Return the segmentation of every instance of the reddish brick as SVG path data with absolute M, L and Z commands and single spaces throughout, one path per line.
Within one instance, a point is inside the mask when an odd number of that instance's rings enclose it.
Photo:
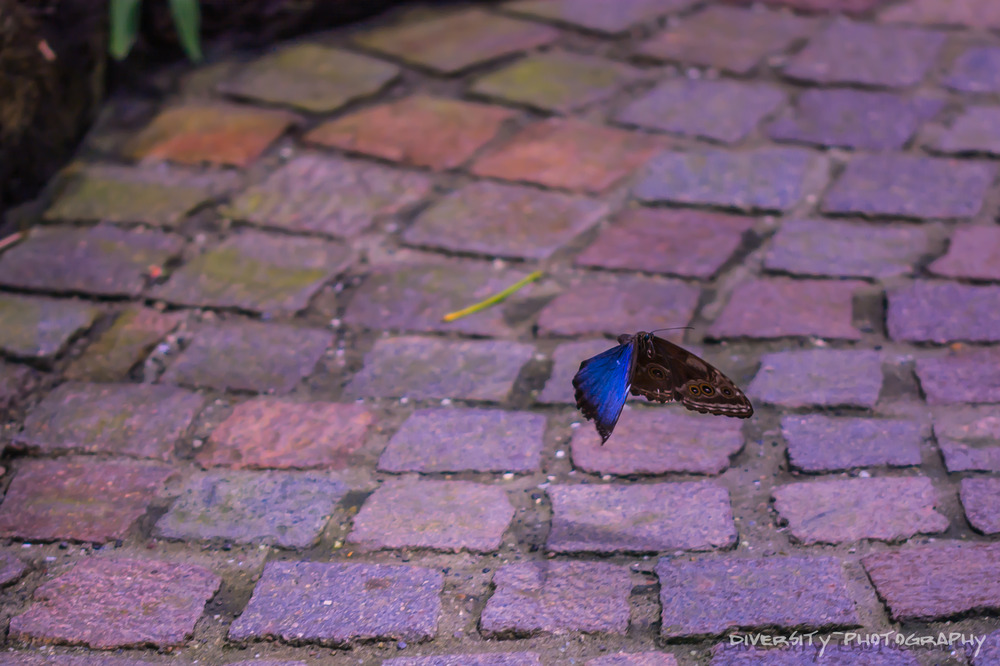
M 892 619 L 905 622 L 942 619 L 970 611 L 993 612 L 1000 610 L 1000 543 L 964 543 L 944 541 L 929 545 L 873 554 L 863 558 L 862 562 L 879 595 L 889 607 Z
M 977 407 L 949 406 L 936 412 L 934 416 L 934 432 L 945 461 L 945 465 L 950 472 L 973 471 L 985 471 L 1000 472 L 1000 446 L 992 445 L 1000 441 L 1000 419 L 994 407 L 989 406 Z
M 749 395 L 765 402 L 791 408 L 816 406 L 833 407 L 847 406 L 872 408 L 876 404 L 883 381 L 880 356 L 877 352 L 864 350 L 837 350 L 815 349 L 773 353 L 762 356 L 760 370 L 746 391 Z
M 23 431 L 16 436 L 17 445 L 48 454 L 70 451 L 130 456 L 166 460 L 170 458 L 177 442 L 184 436 L 193 420 L 205 404 L 203 397 L 175 387 L 141 384 L 85 384 L 72 382 L 60 385 L 29 413 Z
M 314 402 L 301 403 L 269 398 L 256 398 L 237 405 L 230 416 L 212 432 L 207 445 L 197 453 L 197 461 L 205 467 L 222 466 L 238 469 L 343 468 L 354 462 L 356 453 L 365 443 L 374 415 L 361 405 Z
M 956 228 L 949 245 L 947 253 L 928 266 L 929 272 L 948 277 L 1000 281 L 1000 229 L 979 225 Z
M 636 24 L 650 21 L 665 14 L 682 11 L 697 3 L 696 0 L 618 0 L 612 5 L 603 0 L 518 0 L 504 4 L 503 8 L 508 11 L 604 34 L 613 35 L 623 33 Z
M 574 430 L 572 438 L 572 458 L 575 466 L 589 472 L 620 475 L 680 473 L 719 474 L 729 466 L 730 458 L 742 450 L 744 443 L 740 423 L 732 419 L 712 419 L 678 412 L 674 409 L 634 409 L 622 419 L 615 429 L 614 446 L 602 446 L 600 437 L 593 428 L 583 427 Z
M 658 138 L 574 119 L 551 118 L 528 126 L 495 151 L 478 159 L 471 168 L 472 172 L 480 176 L 533 183 L 549 187 L 594 193 L 603 192 L 631 174 L 647 162 L 662 145 Z
M 629 653 L 621 652 L 588 660 L 585 666 L 677 666 L 677 662 L 674 656 L 668 653 L 650 651 L 646 652 Z
M 100 314 L 100 310 L 87 303 L 75 300 L 60 300 L 5 294 L 0 296 L 0 351 L 14 357 L 48 361 L 62 352 L 71 339 L 91 326 Z
M 77 563 L 66 573 L 38 586 L 33 595 L 35 604 L 26 612 L 11 618 L 10 633 L 12 640 L 83 645 L 98 649 L 154 646 L 161 648 L 183 645 L 192 634 L 206 603 L 220 587 L 221 577 L 202 567 L 161 561 L 100 558 L 90 558 Z
M 550 560 L 539 562 L 525 562 L 503 565 L 496 571 L 493 580 L 496 590 L 487 602 L 480 620 L 481 631 L 488 637 L 528 636 L 537 632 L 554 633 L 575 632 L 625 634 L 628 628 L 630 611 L 628 598 L 633 585 L 626 567 L 604 562 L 566 561 Z
M 823 84 L 848 83 L 872 86 L 905 87 L 920 83 L 935 60 L 945 41 L 944 33 L 913 28 L 880 26 L 843 20 L 836 20 L 810 41 L 806 47 L 792 58 L 784 69 L 785 76 Z
M 535 188 L 486 182 L 475 182 L 467 185 L 443 198 L 420 215 L 404 233 L 403 238 L 407 243 L 454 251 L 530 259 L 544 259 L 594 224 L 608 212 L 608 205 L 592 199 L 557 193 L 539 191 Z
M 916 362 L 916 372 L 928 404 L 935 405 L 963 403 L 985 403 L 1000 402 L 1000 376 L 995 372 L 1000 362 L 1000 350 L 992 349 L 977 349 L 973 348 L 952 352 L 942 356 L 918 358 Z
M 458 472 L 467 471 L 490 472 L 538 472 L 546 422 L 544 415 L 521 412 L 464 408 L 417 410 L 406 420 L 390 441 L 379 460 L 378 469 L 391 472 Z
M 892 0 L 763 0 L 764 4 L 776 7 L 783 7 L 810 12 L 821 12 L 855 14 L 863 14 Z M 731 3 L 744 4 L 749 4 L 755 0 L 724 0 Z
M 907 286 L 891 291 L 888 296 L 887 328 L 890 337 L 895 340 L 942 343 L 957 340 L 980 342 L 995 342 L 1000 340 L 1000 287 L 964 285 L 950 282 L 944 283 L 918 281 Z
M 492 653 L 460 654 L 441 655 L 414 657 L 400 657 L 387 659 L 382 662 L 383 666 L 542 666 L 539 656 L 536 652 L 494 652 Z
M 515 113 L 508 109 L 463 101 L 419 95 L 365 109 L 324 123 L 305 135 L 307 141 L 416 166 L 429 167 L 436 170 L 453 169 L 463 164 L 496 135 L 504 122 L 514 117 Z
M 733 628 L 808 627 L 822 628 L 857 625 L 858 619 L 842 564 L 833 557 L 776 557 L 749 559 L 725 558 L 693 560 L 661 558 L 655 570 L 660 582 L 660 599 L 662 604 L 661 635 L 667 637 L 720 635 Z
M 921 446 L 926 437 L 925 429 L 921 424 L 903 420 L 828 417 L 823 415 L 788 415 L 781 418 L 782 433 L 788 444 L 788 456 L 793 467 L 810 472 L 834 471 L 879 465 L 898 466 L 916 466 L 921 464 Z
M 236 197 L 231 204 L 221 209 L 223 215 L 262 226 L 297 232 L 310 232 L 350 239 L 365 231 L 380 217 L 395 215 L 418 203 L 432 190 L 432 180 L 424 174 L 403 171 L 384 166 L 331 156 L 303 154 L 286 163 L 260 184 L 252 187 Z
M 597 339 L 568 342 L 560 344 L 552 355 L 554 365 L 551 375 L 537 399 L 541 403 L 566 403 L 573 404 L 575 400 L 575 390 L 571 382 L 582 361 L 609 349 L 616 345 L 614 341 L 606 339 Z
M 687 209 L 677 210 L 665 209 L 629 208 L 610 226 L 603 229 L 593 243 L 576 258 L 577 265 L 668 274 L 710 280 L 741 246 L 744 236 L 754 226 L 751 218 Z
M 507 341 L 449 340 L 437 338 L 397 337 L 378 340 L 366 357 L 364 367 L 345 388 L 346 395 L 357 397 L 407 397 L 417 399 L 459 398 L 463 399 L 502 402 L 508 398 L 522 366 L 532 359 L 535 349 L 531 345 Z
M 354 41 L 364 47 L 390 55 L 410 64 L 417 65 L 439 73 L 454 75 L 468 68 L 495 60 L 501 57 L 547 44 L 558 38 L 559 32 L 552 28 L 535 23 L 513 19 L 476 9 L 469 8 L 420 21 L 379 28 L 355 37 Z
M 110 328 L 102 332 L 80 357 L 74 359 L 65 371 L 66 378 L 70 379 L 101 382 L 113 382 L 125 379 L 131 369 L 141 362 L 157 342 L 180 324 L 185 315 L 180 312 L 165 313 L 145 307 L 130 307 L 120 314 Z
M 62 458 L 55 460 L 24 460 L 19 466 L 0 508 L 0 536 L 29 540 L 69 540 L 100 543 L 124 537 L 134 521 L 144 514 L 165 481 L 176 472 L 167 465 L 133 461 L 91 461 L 80 458 Z
M 0 586 L 5 586 L 19 579 L 27 569 L 27 566 L 17 557 L 9 553 L 0 553 Z
M 821 209 L 828 213 L 891 216 L 921 219 L 950 218 L 966 218 L 974 216 L 980 211 L 985 196 L 996 175 L 995 166 L 987 163 L 904 155 L 875 154 L 855 156 L 824 198 Z
M 637 52 L 642 56 L 658 60 L 674 61 L 718 68 L 738 74 L 749 74 L 765 56 L 785 51 L 789 46 L 811 34 L 816 26 L 813 21 L 785 13 L 752 11 L 722 6 L 710 6 L 700 12 L 682 19 L 679 23 L 642 44 Z
M 954 62 L 947 76 L 943 79 L 943 83 L 950 88 L 964 92 L 1000 92 L 1000 48 L 984 46 L 973 46 L 962 53 Z
M 794 274 L 817 276 L 885 278 L 912 272 L 914 265 L 930 246 L 930 237 L 925 229 L 911 226 L 899 227 L 864 225 L 823 219 L 819 220 L 790 220 L 785 222 L 774 237 L 764 261 L 765 268 Z
M 419 641 L 433 638 L 437 631 L 443 576 L 439 571 L 416 567 L 377 564 L 273 561 L 267 564 L 246 608 L 230 627 L 228 637 L 236 641 L 277 637 L 290 643 L 315 642 L 346 647 L 351 640 L 389 639 Z
M 668 151 L 649 161 L 645 175 L 634 188 L 635 197 L 644 202 L 666 202 L 688 205 L 712 205 L 748 211 L 782 211 L 791 209 L 811 190 L 823 185 L 828 171 L 828 161 L 823 155 L 796 148 L 778 147 L 764 147 L 737 152 L 711 149 L 694 152 Z
M 245 321 L 231 321 L 212 325 L 204 325 L 195 330 L 192 342 L 168 368 L 161 379 L 165 382 L 198 387 L 207 387 L 225 390 L 288 393 L 311 372 L 332 342 L 332 335 L 327 331 L 287 325 Z
M 985 534 L 995 534 L 1000 533 L 1000 479 L 994 478 L 966 478 L 961 481 L 960 495 L 967 519 L 974 529 Z
M 888 7 L 880 13 L 878 18 L 880 22 L 899 23 L 912 23 L 930 25 L 953 25 L 974 28 L 1000 28 L 1000 6 L 991 0 L 950 0 L 946 3 L 942 3 L 937 0 L 910 0 L 903 3 Z
M 472 93 L 541 110 L 568 113 L 610 97 L 623 87 L 641 77 L 641 70 L 599 57 L 582 55 L 563 51 L 550 51 L 528 56 L 510 65 L 479 78 L 470 89 Z
M 707 550 L 732 546 L 737 538 L 728 492 L 722 487 L 710 482 L 684 482 L 635 485 L 549 485 L 547 492 L 552 501 L 553 511 L 552 525 L 547 544 L 548 550 L 556 552 L 651 552 L 680 549 L 689 550 Z
M 957 154 L 988 154 L 993 156 L 1000 155 L 1000 108 L 984 106 L 972 106 L 965 109 L 948 128 L 934 127 L 929 133 L 931 135 L 925 145 L 937 152 Z
M 759 122 L 782 107 L 787 100 L 782 90 L 772 85 L 728 80 L 704 80 L 674 79 L 664 82 L 627 106 L 614 117 L 617 122 L 725 143 L 737 143 L 753 132 Z
M 244 167 L 255 161 L 295 120 L 295 116 L 283 111 L 258 109 L 233 105 L 191 103 L 187 105 L 164 110 L 142 131 L 134 137 L 127 150 L 130 157 L 137 159 L 167 160 L 180 163 L 197 165 L 203 163 Z
M 697 306 L 700 292 L 699 288 L 679 281 L 633 276 L 623 276 L 610 279 L 586 279 L 579 281 L 548 304 L 540 313 L 538 319 L 539 333 L 549 335 L 576 335 L 586 333 L 603 333 L 611 335 L 676 326 L 683 326 L 690 322 Z
M 401 479 L 389 479 L 368 498 L 354 519 L 354 528 L 348 537 L 350 541 L 371 549 L 390 548 L 428 548 L 440 550 L 490 552 L 498 549 L 503 535 L 515 513 L 503 488 L 464 481 L 448 481 Z
M 783 278 L 771 278 L 740 283 L 733 291 L 725 308 L 708 330 L 708 335 L 715 338 L 774 338 L 792 336 L 813 336 L 830 339 L 860 340 L 861 332 L 853 325 L 853 294 L 865 283 L 853 281 L 794 280 Z
M 860 478 L 827 480 L 788 484 L 774 489 L 773 496 L 775 509 L 788 524 L 790 533 L 798 542 L 806 544 L 851 542 L 866 539 L 889 541 L 901 541 L 918 534 L 944 532 L 949 526 L 949 518 L 934 510 L 937 503 L 937 494 L 929 479 L 921 477 L 899 478 Z
M 326 113 L 334 111 L 355 100 L 377 93 L 399 75 L 399 68 L 376 59 L 318 44 L 303 43 L 290 46 L 264 56 L 242 67 L 236 76 L 220 83 L 218 89 L 233 96 L 275 104 L 282 104 L 313 113 Z

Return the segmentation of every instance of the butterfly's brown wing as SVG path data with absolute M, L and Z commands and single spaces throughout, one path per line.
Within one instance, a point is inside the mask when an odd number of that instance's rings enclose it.
M 633 372 L 632 392 L 660 402 L 678 401 L 688 409 L 704 413 L 742 418 L 749 418 L 753 413 L 753 407 L 743 392 L 719 370 L 699 357 L 664 339 L 649 335 L 637 349 L 636 365 Z

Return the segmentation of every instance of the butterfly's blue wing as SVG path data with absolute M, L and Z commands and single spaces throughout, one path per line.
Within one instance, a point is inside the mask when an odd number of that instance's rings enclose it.
M 573 379 L 577 406 L 586 418 L 594 421 L 603 443 L 610 437 L 629 394 L 635 346 L 633 339 L 626 342 L 582 362 L 578 371 Z

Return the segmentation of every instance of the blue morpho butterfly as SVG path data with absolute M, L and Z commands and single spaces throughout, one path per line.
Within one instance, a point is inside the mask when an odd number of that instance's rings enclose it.
M 618 420 L 629 393 L 662 403 L 677 401 L 690 410 L 717 415 L 745 418 L 752 416 L 753 407 L 743 392 L 720 371 L 699 357 L 668 341 L 647 332 L 640 332 L 634 335 L 624 334 L 618 337 L 618 346 L 583 361 L 573 379 L 577 407 L 588 420 L 593 420 L 604 444 L 610 436 Z

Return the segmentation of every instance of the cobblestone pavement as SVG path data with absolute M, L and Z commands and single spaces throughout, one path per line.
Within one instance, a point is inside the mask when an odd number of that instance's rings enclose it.
M 258 54 L 158 76 L 163 100 L 123 96 L 109 104 L 76 162 L 52 185 L 38 227 L 0 253 L 0 405 L 5 423 L 0 561 L 5 664 L 577 664 L 600 665 L 1000 664 L 1000 230 L 996 159 L 1000 149 L 1000 4 L 994 0 L 769 0 L 765 7 L 687 0 L 524 0 L 497 5 L 416 8 Z M 710 359 L 747 390 L 757 409 L 748 423 L 634 400 L 606 446 L 573 406 L 570 379 L 581 360 L 609 347 L 617 333 L 687 325 L 694 330 L 665 332 Z M 486 297 L 535 269 L 546 275 L 500 306 L 446 325 L 440 316 Z

